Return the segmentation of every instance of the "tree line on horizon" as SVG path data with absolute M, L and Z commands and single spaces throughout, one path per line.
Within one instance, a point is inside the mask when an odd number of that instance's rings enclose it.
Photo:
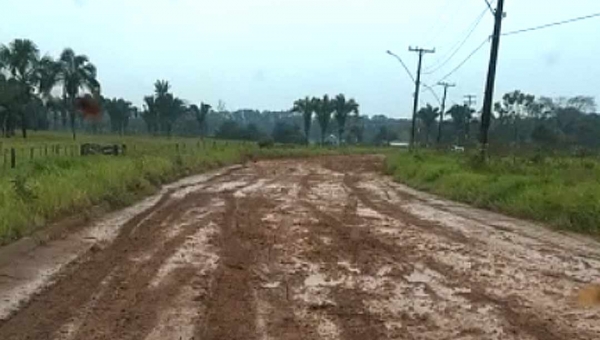
M 389 118 L 383 115 L 368 116 L 359 114 L 359 105 L 355 99 L 347 99 L 345 95 L 300 98 L 289 109 L 275 112 L 247 109 L 228 111 L 221 101 L 215 109 L 207 103 L 192 104 L 173 94 L 171 84 L 165 80 L 157 80 L 154 85 L 154 92 L 144 97 L 142 107 L 137 107 L 124 98 L 107 98 L 102 95 L 96 68 L 87 56 L 75 53 L 71 48 L 65 48 L 56 59 L 48 55 L 41 56 L 39 49 L 31 40 L 17 39 L 6 45 L 0 45 L 0 129 L 4 137 L 13 137 L 18 129 L 26 139 L 28 130 L 70 130 L 74 139 L 78 130 L 93 133 L 100 133 L 205 136 L 232 139 L 257 140 L 271 138 L 276 142 L 301 144 L 316 141 L 321 144 L 333 143 L 386 145 L 393 141 L 407 141 L 410 134 L 410 120 Z M 596 112 L 594 97 L 580 96 L 569 98 L 537 97 L 517 90 L 506 94 L 495 104 L 490 136 L 493 144 L 510 146 L 533 145 L 551 148 L 578 146 L 600 149 L 600 117 Z M 467 105 L 455 104 L 442 114 L 439 108 L 427 104 L 418 111 L 416 143 L 426 146 L 476 146 L 479 130 L 477 112 Z M 76 107 L 75 100 L 85 94 L 90 95 L 101 104 L 103 114 L 96 120 L 86 121 Z
M 597 106 L 594 98 L 590 96 L 581 96 L 553 98 L 528 94 L 518 90 L 514 90 L 503 95 L 501 100 L 495 103 L 493 113 L 490 131 L 491 144 L 497 147 L 538 147 L 552 149 L 579 147 L 594 149 L 600 148 L 600 115 L 596 112 Z M 460 105 L 454 105 L 442 114 L 438 108 L 428 104 L 417 112 L 419 124 L 418 142 L 423 145 L 442 145 L 453 144 L 463 146 L 476 146 L 478 142 L 480 112 L 478 113 L 466 104 Z M 434 142 L 432 136 L 436 137 Z

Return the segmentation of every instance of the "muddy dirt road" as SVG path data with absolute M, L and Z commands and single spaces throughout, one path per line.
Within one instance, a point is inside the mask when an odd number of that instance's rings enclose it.
M 162 193 L 122 212 L 116 213 L 63 239 L 52 240 L 0 261 L 0 340 L 33 339 L 147 339 L 256 340 L 297 339 L 539 339 L 600 339 L 600 309 L 578 307 L 574 301 L 574 292 L 589 283 L 600 282 L 600 244 L 585 238 L 560 234 L 528 223 L 434 198 L 399 185 L 380 175 L 381 157 L 356 156 L 309 160 L 259 162 L 191 178 L 166 188 Z

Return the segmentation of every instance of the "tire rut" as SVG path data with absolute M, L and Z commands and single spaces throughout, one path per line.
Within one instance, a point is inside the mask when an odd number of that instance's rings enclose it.
M 95 246 L 82 258 L 64 269 L 53 285 L 35 297 L 14 316 L 0 324 L 0 334 L 3 339 L 50 339 L 59 335 L 61 326 L 77 317 L 77 310 L 84 307 L 101 287 L 103 280 L 113 272 L 115 277 L 109 283 L 112 288 L 101 288 L 111 292 L 95 305 L 93 316 L 72 338 L 77 338 L 85 333 L 87 339 L 111 339 L 111 333 L 117 329 L 126 333 L 118 338 L 128 339 L 126 328 L 132 329 L 122 321 L 142 327 L 135 332 L 143 333 L 143 327 L 135 321 L 140 319 L 137 315 L 133 318 L 128 316 L 135 315 L 124 307 L 133 307 L 149 318 L 148 312 L 155 311 L 154 306 L 148 309 L 148 305 L 140 303 L 145 286 L 165 258 L 174 252 L 191 230 L 176 237 L 165 245 L 152 259 L 152 263 L 140 268 L 129 264 L 128 257 L 137 252 L 141 253 L 160 241 L 161 222 L 173 215 L 179 214 L 200 201 L 208 202 L 208 197 L 201 195 L 190 195 L 183 204 L 177 201 L 168 202 L 168 195 L 155 205 L 156 209 L 150 209 L 135 217 L 123 226 L 119 236 L 105 249 Z M 130 237 L 131 231 L 136 228 L 145 230 Z M 126 299 L 118 304 L 114 302 Z M 99 327 L 104 330 L 98 332 Z M 114 308 L 118 306 L 123 309 Z
M 260 227 L 260 209 L 266 209 L 270 206 L 266 200 L 252 199 L 252 205 L 248 199 L 236 199 L 231 193 L 225 196 L 226 208 L 220 225 L 221 229 L 220 240 L 221 260 L 215 272 L 215 279 L 207 302 L 206 322 L 198 326 L 197 337 L 201 339 L 213 340 L 228 339 L 257 339 L 256 332 L 256 303 L 254 299 L 253 271 L 255 267 L 257 254 L 264 237 L 263 232 Z

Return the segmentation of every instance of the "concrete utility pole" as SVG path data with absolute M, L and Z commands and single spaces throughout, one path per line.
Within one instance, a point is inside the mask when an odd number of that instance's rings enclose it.
M 449 87 L 454 87 L 457 85 L 444 82 L 440 82 L 437 84 L 444 87 L 443 99 L 442 100 L 440 116 L 438 129 L 437 144 L 439 145 L 441 144 L 442 128 L 443 118 L 444 120 L 445 109 L 447 96 L 447 92 Z
M 483 109 L 481 119 L 480 133 L 481 155 L 481 159 L 484 161 L 487 155 L 488 141 L 488 135 L 491 118 L 493 96 L 497 66 L 498 54 L 501 32 L 502 20 L 504 16 L 503 7 L 504 9 L 504 0 L 497 0 L 497 7 L 494 13 L 495 21 L 494 29 L 492 39 L 491 53 L 483 105 Z
M 476 95 L 465 95 L 465 99 L 466 99 L 465 103 L 470 109 L 472 106 L 475 102 Z
M 419 56 L 416 81 L 415 82 L 415 88 L 413 109 L 412 122 L 411 134 L 410 143 L 410 149 L 414 148 L 415 135 L 416 123 L 416 116 L 418 107 L 419 99 L 420 82 L 421 78 L 422 58 L 425 53 L 435 53 L 435 49 L 430 50 L 416 47 L 417 48 L 409 47 L 409 51 L 414 52 L 418 52 Z

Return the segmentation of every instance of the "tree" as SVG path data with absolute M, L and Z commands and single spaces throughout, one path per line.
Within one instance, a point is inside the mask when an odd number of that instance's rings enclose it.
M 100 85 L 97 79 L 97 73 L 96 68 L 89 60 L 87 56 L 83 55 L 77 55 L 71 48 L 65 48 L 62 52 L 59 59 L 60 69 L 57 79 L 62 84 L 63 92 L 63 97 L 69 112 L 72 135 L 74 140 L 76 139 L 75 124 L 76 111 L 75 104 L 75 100 L 79 94 L 80 90 L 89 90 L 95 96 L 99 96 L 100 92 Z
M 304 128 L 304 132 L 306 144 L 309 144 L 309 139 L 312 122 L 313 112 L 315 111 L 317 102 L 315 98 L 306 97 L 303 99 L 295 100 L 292 111 L 293 112 L 301 113 L 303 118 Z
M 264 137 L 264 135 L 255 124 L 250 124 L 245 127 L 240 126 L 236 121 L 232 120 L 227 120 L 220 125 L 215 135 L 218 138 L 236 140 L 248 140 L 257 141 Z
M 337 123 L 338 127 L 338 138 L 340 143 L 342 143 L 347 118 L 350 113 L 355 113 L 355 115 L 359 115 L 359 106 L 357 102 L 353 99 L 347 100 L 343 94 L 339 94 L 333 101 L 333 104 L 335 111 L 334 117 Z
M 172 94 L 168 93 L 161 101 L 159 105 L 163 111 L 161 111 L 162 123 L 166 132 L 167 136 L 172 137 L 172 128 L 176 120 L 182 115 L 186 112 L 186 107 L 184 101 L 181 99 L 176 97 Z
M 144 109 L 142 116 L 150 132 L 155 133 L 161 132 L 170 137 L 172 134 L 174 124 L 178 119 L 189 111 L 183 100 L 175 96 L 169 92 L 171 87 L 168 81 L 162 80 L 157 80 L 154 85 L 155 88 L 154 95 L 144 97 Z
M 375 136 L 372 142 L 376 145 L 389 145 L 390 141 L 397 140 L 398 136 L 395 132 L 391 131 L 386 127 L 388 126 L 381 126 L 378 132 Z
M 501 103 L 496 103 L 494 106 L 495 110 L 499 115 L 499 119 L 502 124 L 510 123 L 513 127 L 513 140 L 516 144 L 520 138 L 519 130 L 520 120 L 526 117 L 533 116 L 537 109 L 535 105 L 535 96 L 524 93 L 518 90 L 513 91 L 504 95 Z
M 61 69 L 61 64 L 49 56 L 45 56 L 40 59 L 38 66 L 38 89 L 40 96 L 43 101 L 44 106 L 47 113 L 52 113 L 52 126 L 56 128 L 58 124 L 58 116 L 60 113 L 63 117 L 63 125 L 66 125 L 66 115 L 67 111 L 63 103 L 58 99 L 52 96 L 52 91 L 58 82 Z
M 593 113 L 596 109 L 596 105 L 594 97 L 588 96 L 583 96 L 579 95 L 581 96 L 576 96 L 568 99 L 566 103 L 568 107 L 573 108 L 583 113 Z
M 241 139 L 242 134 L 241 129 L 238 123 L 232 120 L 227 120 L 220 125 L 215 134 L 215 137 L 225 139 L 234 139 L 232 140 Z
M 555 145 L 559 140 L 559 136 L 557 132 L 544 124 L 539 124 L 533 129 L 531 136 L 533 141 L 537 143 L 542 145 L 546 145 L 551 147 Z
M 10 113 L 15 111 L 18 102 L 17 100 L 20 93 L 20 84 L 14 79 L 8 79 L 1 73 L 2 69 L 0 66 L 0 122 L 2 131 L 4 136 L 8 137 L 11 133 L 14 126 L 14 116 Z
M 326 133 L 327 133 L 329 124 L 331 120 L 331 116 L 335 108 L 333 102 L 329 99 L 328 95 L 324 95 L 323 99 L 317 99 L 313 102 L 315 102 L 315 110 L 320 128 L 321 141 L 321 145 L 324 145 L 325 141 Z
M 351 121 L 350 125 L 351 125 L 348 136 L 348 141 L 351 143 L 362 144 L 364 140 L 365 126 L 365 117 L 360 116 L 356 115 L 358 116 L 351 117 Z
M 201 135 L 205 135 L 204 134 L 206 130 L 206 118 L 212 107 L 209 105 L 202 102 L 199 108 L 195 103 L 190 106 L 190 110 L 196 119 L 198 123 Z
M 113 132 L 117 132 L 122 135 L 125 134 L 130 118 L 134 112 L 134 108 L 132 103 L 121 98 L 115 98 L 109 99 L 103 101 L 104 107 L 110 118 L 111 124 L 111 129 Z
M 7 46 L 0 46 L 0 61 L 8 71 L 12 78 L 19 84 L 18 89 L 18 94 L 14 99 L 19 103 L 14 107 L 18 110 L 23 138 L 27 138 L 27 119 L 26 115 L 27 111 L 26 106 L 31 99 L 39 78 L 38 74 L 39 52 L 38 48 L 31 40 L 25 39 L 16 39 Z
M 468 127 L 472 119 L 472 114 L 475 112 L 469 106 L 465 105 L 454 105 L 447 111 L 451 116 L 455 132 L 458 138 L 458 143 L 463 144 L 468 137 L 467 135 Z
M 144 101 L 143 110 L 141 115 L 147 127 L 148 132 L 152 134 L 156 134 L 159 132 L 158 125 L 159 119 L 158 115 L 159 115 L 157 107 L 154 96 L 145 96 Z
M 429 138 L 432 126 L 435 124 L 436 119 L 439 115 L 439 108 L 435 108 L 428 104 L 427 103 L 426 107 L 420 109 L 417 114 L 418 119 L 422 122 L 425 127 L 425 133 L 426 141 L 425 139 L 426 144 L 429 144 Z
M 291 144 L 302 144 L 305 139 L 298 125 L 286 123 L 282 121 L 278 121 L 275 125 L 272 133 L 272 137 L 274 141 L 278 143 Z

